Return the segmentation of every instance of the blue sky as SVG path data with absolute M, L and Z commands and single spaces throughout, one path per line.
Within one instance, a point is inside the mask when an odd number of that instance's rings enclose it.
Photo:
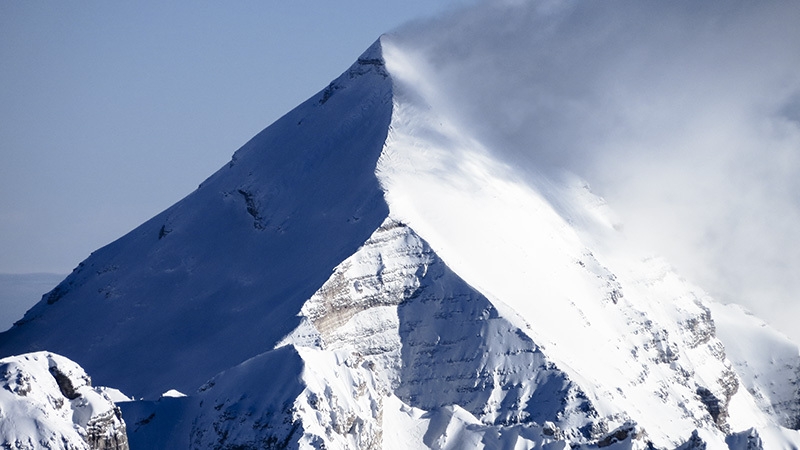
M 69 272 L 92 251 L 116 239 L 194 190 L 200 182 L 227 162 L 234 151 L 264 127 L 319 90 L 343 71 L 380 35 L 408 21 L 437 15 L 470 0 L 382 2 L 349 0 L 345 1 L 135 2 L 0 2 L 0 153 L 0 273 Z

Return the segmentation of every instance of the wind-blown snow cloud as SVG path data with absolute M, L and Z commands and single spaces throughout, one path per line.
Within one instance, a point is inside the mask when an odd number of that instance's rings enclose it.
M 682 273 L 721 300 L 743 303 L 790 334 L 795 328 L 791 320 L 800 310 L 800 127 L 800 3 L 793 1 L 609 1 L 488 1 L 432 22 L 411 24 L 392 38 L 426 62 L 446 108 L 504 161 L 524 173 L 557 173 L 566 170 L 585 178 L 621 217 L 625 232 L 640 248 L 665 256 Z

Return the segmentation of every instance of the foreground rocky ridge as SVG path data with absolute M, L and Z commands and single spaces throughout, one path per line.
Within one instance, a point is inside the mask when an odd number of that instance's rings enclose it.
M 128 446 L 125 423 L 120 410 L 112 401 L 112 397 L 119 400 L 122 396 L 117 392 L 104 388 L 91 386 L 91 380 L 81 367 L 66 358 L 47 352 L 39 352 L 0 359 L 0 446 L 5 449 L 35 449 L 39 448 L 58 449 L 127 450 Z

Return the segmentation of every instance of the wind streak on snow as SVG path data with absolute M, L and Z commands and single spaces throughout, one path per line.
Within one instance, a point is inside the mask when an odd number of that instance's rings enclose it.
M 391 38 L 425 70 L 426 97 L 456 125 L 484 144 L 498 161 L 514 169 L 517 175 L 533 183 L 542 171 L 553 177 L 566 168 L 589 182 L 619 212 L 627 234 L 639 248 L 666 256 L 679 270 L 723 300 L 745 303 L 800 341 L 800 335 L 791 320 L 800 310 L 795 294 L 800 291 L 800 252 L 792 251 L 800 238 L 800 61 L 800 3 L 790 0 L 749 1 L 735 0 L 644 2 L 636 0 L 586 1 L 514 1 L 495 0 L 399 31 Z
M 424 237 L 449 266 L 495 304 L 499 312 L 542 346 L 543 352 L 585 390 L 602 417 L 619 426 L 626 416 L 640 423 L 657 445 L 678 445 L 691 429 L 701 425 L 720 441 L 728 430 L 729 405 L 740 386 L 715 332 L 703 293 L 678 277 L 668 266 L 656 259 L 640 261 L 616 245 L 625 241 L 614 218 L 584 184 L 553 169 L 520 172 L 477 135 L 473 135 L 443 101 L 424 64 L 419 64 L 419 54 L 396 45 L 391 39 L 384 39 L 384 53 L 394 84 L 394 104 L 391 130 L 378 165 L 378 175 L 386 194 L 391 216 L 408 224 Z

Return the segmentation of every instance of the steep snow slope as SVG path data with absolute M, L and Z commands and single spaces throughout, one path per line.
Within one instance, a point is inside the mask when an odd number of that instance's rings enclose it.
M 796 429 L 800 428 L 800 396 L 798 382 L 800 378 L 800 356 L 797 345 L 781 334 L 769 327 L 766 323 L 747 312 L 738 305 L 723 305 L 716 303 L 709 303 L 717 328 L 717 333 L 725 346 L 727 355 L 741 379 L 744 388 L 752 394 L 760 408 L 766 411 L 779 423 L 785 427 Z
M 387 208 L 373 170 L 387 133 L 391 110 L 391 82 L 377 62 L 380 57 L 378 46 L 367 51 L 350 69 L 321 92 L 260 133 L 233 155 L 232 162 L 205 181 L 197 191 L 115 242 L 95 252 L 7 332 L 0 334 L 0 356 L 46 349 L 75 359 L 101 383 L 115 386 L 133 395 L 155 397 L 171 387 L 190 392 L 216 373 L 268 349 L 296 325 L 296 315 L 304 301 L 325 281 L 335 266 L 358 248 L 386 217 Z
M 655 419 L 670 420 L 671 407 L 685 413 L 689 408 L 715 410 L 719 419 L 726 407 L 709 392 L 683 396 L 684 405 L 672 405 L 668 395 L 681 395 L 680 388 L 669 388 L 664 381 L 686 384 L 699 375 L 686 373 L 685 380 L 660 375 L 661 402 L 669 405 L 658 412 L 658 402 L 603 417 L 585 393 L 525 335 L 533 330 L 514 327 L 480 294 L 453 273 L 411 228 L 388 219 L 355 254 L 343 261 L 324 285 L 303 305 L 301 325 L 276 348 L 214 378 L 195 395 L 181 399 L 163 399 L 153 404 L 126 406 L 126 415 L 133 424 L 130 442 L 143 446 L 164 443 L 163 447 L 195 448 L 284 445 L 290 448 L 392 448 L 398 442 L 407 448 L 564 448 L 567 442 L 587 448 L 607 447 L 644 448 L 652 442 L 652 433 L 634 420 L 649 421 L 656 433 L 663 432 Z M 684 436 L 666 448 L 676 447 L 683 442 L 737 449 L 764 440 L 769 448 L 796 440 L 793 432 L 775 427 L 748 397 L 732 403 L 731 434 L 723 436 L 702 416 L 682 431 Z M 657 365 L 679 361 L 681 349 L 654 342 L 656 362 L 642 358 L 643 370 L 661 371 Z M 616 388 L 620 394 L 636 391 L 622 382 Z M 750 335 L 759 335 L 757 326 L 748 328 Z
M 181 400 L 186 406 L 176 420 L 174 413 L 160 411 L 164 406 L 131 406 L 132 443 L 171 441 L 169 446 L 205 448 L 228 445 L 265 446 L 274 443 L 298 445 L 323 445 L 327 448 L 386 448 L 392 443 L 383 437 L 388 432 L 402 437 L 399 442 L 416 442 L 423 448 L 437 442 L 455 447 L 485 440 L 511 443 L 524 442 L 553 443 L 564 436 L 581 441 L 602 433 L 602 425 L 593 423 L 597 414 L 580 389 L 552 364 L 526 335 L 502 317 L 487 299 L 456 276 L 410 228 L 388 219 L 358 251 L 339 265 L 329 280 L 304 304 L 302 324 L 275 350 L 259 356 L 212 379 L 192 398 Z M 272 379 L 274 386 L 259 386 L 274 367 L 281 367 L 280 379 Z M 421 432 L 408 436 L 394 421 L 405 421 Z M 186 425 L 163 433 L 163 421 Z M 249 392 L 245 398 L 236 392 Z
M 413 55 L 385 40 L 384 46 L 387 68 L 395 83 L 392 128 L 377 170 L 390 208 L 390 216 L 413 227 L 451 268 L 504 311 L 506 306 L 524 319 L 527 326 L 519 326 L 557 366 L 562 367 L 586 393 L 602 417 L 612 423 L 627 419 L 635 420 L 658 446 L 674 446 L 689 438 L 692 428 L 706 429 L 711 436 L 705 438 L 721 442 L 730 430 L 729 405 L 736 395 L 749 397 L 725 356 L 724 345 L 716 338 L 714 324 L 703 293 L 675 275 L 668 266 L 654 259 L 644 260 L 621 245 L 625 237 L 616 232 L 615 221 L 602 202 L 568 174 L 520 173 L 492 158 L 492 153 L 449 118 L 424 65 Z
M 26 449 L 49 448 L 127 450 L 128 446 L 124 420 L 112 400 L 124 398 L 119 392 L 100 387 L 91 387 L 91 381 L 82 368 L 66 358 L 48 352 L 39 352 L 0 359 L 0 446 L 4 449 Z
M 536 421 L 573 421 L 581 427 L 591 422 L 592 407 L 578 388 L 544 356 L 538 347 L 520 330 L 499 314 L 493 304 L 449 269 L 417 234 L 405 225 L 389 220 L 372 235 L 362 248 L 338 267 L 331 278 L 303 307 L 304 324 L 299 328 L 303 336 L 291 336 L 287 341 L 299 345 L 308 345 L 308 330 L 317 335 L 313 345 L 324 350 L 346 350 L 363 359 L 378 375 L 381 391 L 394 393 L 408 405 L 429 410 L 457 404 L 486 423 L 501 424 Z

